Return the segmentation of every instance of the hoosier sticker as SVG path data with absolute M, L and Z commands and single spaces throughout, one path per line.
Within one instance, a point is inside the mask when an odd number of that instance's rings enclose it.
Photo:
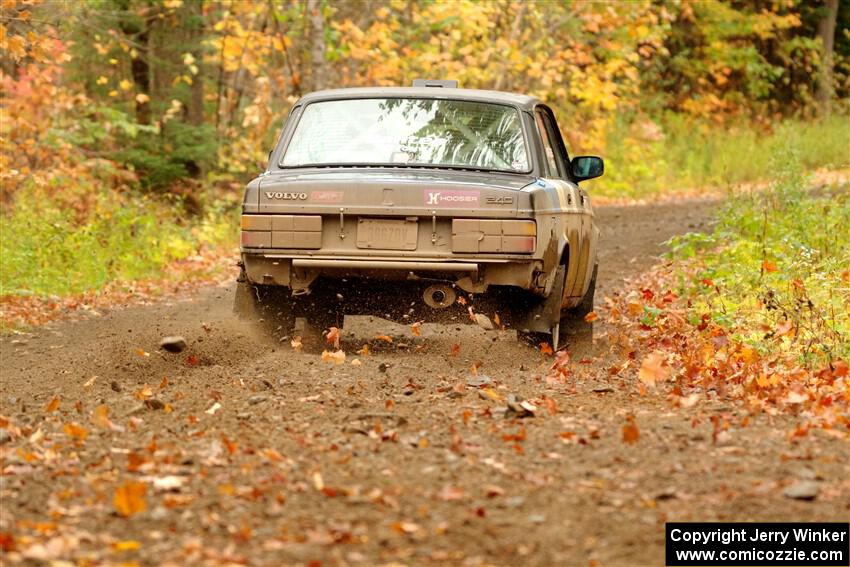
M 479 202 L 480 191 L 474 191 L 452 190 L 448 191 L 430 190 L 424 190 L 424 200 L 426 206 L 433 206 L 442 207 L 451 206 L 462 207 L 477 206 Z

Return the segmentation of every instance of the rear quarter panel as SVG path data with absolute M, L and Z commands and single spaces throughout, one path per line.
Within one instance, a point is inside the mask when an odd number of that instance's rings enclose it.
M 595 226 L 593 209 L 587 196 L 582 189 L 573 183 L 558 179 L 540 179 L 525 190 L 531 195 L 530 203 L 538 224 L 538 246 L 543 252 L 544 270 L 551 275 L 562 260 L 567 259 L 566 285 L 563 301 L 563 307 L 571 307 L 577 304 L 586 291 L 590 281 L 590 276 L 595 259 L 599 231 Z

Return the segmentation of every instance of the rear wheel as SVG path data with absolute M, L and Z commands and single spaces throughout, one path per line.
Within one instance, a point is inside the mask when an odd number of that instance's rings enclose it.
M 598 264 L 595 264 L 589 286 L 580 303 L 571 309 L 563 310 L 557 329 L 559 348 L 567 346 L 578 347 L 590 345 L 592 341 L 593 323 L 586 320 L 586 316 L 593 311 Z
M 593 311 L 594 305 L 594 300 L 598 269 L 598 264 L 595 264 L 588 289 L 579 304 L 566 312 L 571 318 L 579 318 L 583 320 L 586 315 Z

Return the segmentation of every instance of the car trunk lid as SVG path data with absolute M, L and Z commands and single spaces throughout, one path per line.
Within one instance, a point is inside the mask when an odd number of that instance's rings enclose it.
M 524 194 L 518 191 L 536 179 L 529 175 L 458 171 L 434 171 L 430 170 L 346 168 L 329 170 L 296 170 L 272 173 L 263 178 L 258 191 L 255 211 L 246 201 L 246 212 L 294 214 L 304 213 L 319 214 L 333 214 L 338 213 L 380 216 L 398 216 L 421 215 L 451 216 L 462 213 L 493 217 L 515 217 L 518 205 Z

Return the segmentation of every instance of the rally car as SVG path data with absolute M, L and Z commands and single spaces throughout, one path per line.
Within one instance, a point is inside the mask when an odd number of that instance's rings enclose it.
M 326 90 L 305 95 L 293 107 L 270 157 L 267 170 L 246 185 L 241 216 L 241 269 L 236 297 L 237 312 L 261 318 L 276 317 L 277 329 L 288 333 L 297 317 L 305 318 L 319 328 L 342 327 L 344 314 L 372 314 L 402 321 L 471 320 L 482 314 L 501 325 L 547 339 L 556 348 L 564 346 L 563 322 L 581 319 L 592 310 L 597 270 L 598 230 L 588 194 L 578 183 L 603 175 L 603 159 L 591 155 L 570 158 L 551 109 L 535 97 L 494 91 L 460 89 L 446 81 L 423 81 L 411 87 Z

